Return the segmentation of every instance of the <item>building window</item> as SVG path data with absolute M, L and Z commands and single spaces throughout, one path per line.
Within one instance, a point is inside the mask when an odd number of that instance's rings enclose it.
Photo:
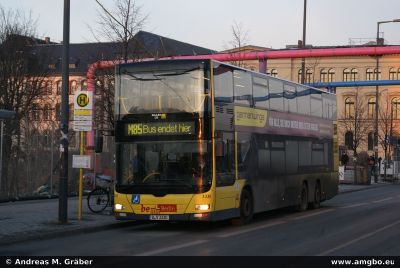
M 52 85 L 51 81 L 43 81 L 41 84 L 41 93 L 42 91 L 44 95 L 51 95 L 52 93 Z
M 347 69 L 347 68 L 343 70 L 343 81 L 350 81 L 350 69 Z
M 69 121 L 73 121 L 74 119 L 74 104 L 69 104 Z
M 56 104 L 55 108 L 56 116 L 56 120 L 59 121 L 60 121 L 61 115 L 61 106 L 58 102 L 58 104 Z
M 345 118 L 349 119 L 354 117 L 354 100 L 350 97 L 349 97 L 345 99 Z
M 376 106 L 375 97 L 372 97 L 368 99 L 368 118 L 371 119 L 375 117 L 375 108 Z
M 39 106 L 36 104 L 34 104 L 32 108 L 32 120 L 37 121 L 40 119 Z
M 277 77 L 278 75 L 278 71 L 275 69 L 271 69 L 271 76 L 273 77 Z
M 43 119 L 47 121 L 51 120 L 51 109 L 49 105 L 45 105 L 44 107 L 43 114 Z
M 62 87 L 62 82 L 63 81 L 59 80 L 56 82 L 57 88 L 57 95 L 61 95 Z
M 352 77 L 350 77 L 351 81 L 355 81 L 358 80 L 358 70 L 354 68 L 351 70 L 350 76 Z
M 308 83 L 312 83 L 313 81 L 313 70 L 309 69 L 307 69 L 306 72 L 305 82 Z
M 44 81 L 40 83 L 40 89 L 39 89 L 41 93 L 41 94 L 45 95 L 47 92 L 46 81 Z
M 103 85 L 102 81 L 98 80 L 96 82 L 95 91 L 95 95 L 99 95 L 103 89 Z
M 81 83 L 81 90 L 83 91 L 87 90 L 87 80 L 82 80 Z
M 320 72 L 320 81 L 323 82 L 328 82 L 328 73 L 326 69 L 322 69 Z
M 69 94 L 71 95 L 75 94 L 75 93 L 77 90 L 77 82 L 74 80 L 70 82 L 70 87 Z
M 397 80 L 397 73 L 395 68 L 390 68 L 389 71 L 389 80 Z
M 381 70 L 380 69 L 376 69 L 375 67 L 374 72 L 374 80 L 381 80 Z M 376 78 L 377 77 L 379 78 Z
M 52 83 L 51 81 L 47 81 L 46 86 L 46 94 L 48 95 L 52 95 Z
M 400 98 L 398 97 L 394 97 L 396 98 L 393 98 L 391 104 L 392 102 L 392 119 L 400 119 Z
M 367 68 L 366 71 L 366 80 L 375 80 L 374 73 L 372 68 Z
M 298 83 L 301 83 L 302 79 L 302 69 L 299 69 L 298 74 Z
M 335 70 L 333 69 L 329 69 L 328 74 L 328 81 L 326 82 L 333 82 L 334 80 Z
M 345 133 L 345 145 L 347 148 L 348 149 L 352 149 L 353 147 L 353 133 L 350 131 L 349 131 Z
M 43 146 L 47 146 L 51 145 L 51 135 L 49 130 L 44 130 L 42 137 L 42 142 L 41 142 Z
M 374 146 L 374 134 L 375 133 L 372 132 L 368 133 L 368 150 L 371 151 L 373 150 Z

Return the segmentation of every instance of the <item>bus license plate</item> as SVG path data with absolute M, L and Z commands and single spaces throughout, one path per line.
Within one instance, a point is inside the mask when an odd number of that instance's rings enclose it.
M 161 221 L 168 221 L 169 219 L 169 215 L 150 215 L 150 220 Z

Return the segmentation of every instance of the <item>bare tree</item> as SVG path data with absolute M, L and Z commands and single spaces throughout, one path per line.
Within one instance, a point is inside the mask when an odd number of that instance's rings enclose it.
M 399 135 L 398 130 L 399 124 L 398 120 L 394 118 L 394 111 L 392 110 L 392 106 L 389 95 L 387 94 L 379 99 L 384 100 L 379 102 L 379 117 L 378 124 L 379 128 L 378 137 L 378 141 L 383 148 L 385 157 L 385 161 L 387 161 L 389 157 L 391 148 L 390 137 L 397 136 Z M 385 180 L 386 178 L 386 167 L 385 169 Z
M 18 194 L 18 178 L 17 174 L 18 170 L 15 166 L 23 152 L 22 144 L 23 134 L 21 130 L 21 121 L 28 117 L 35 103 L 40 101 L 44 91 L 43 82 L 46 76 L 47 68 L 45 68 L 44 59 L 32 52 L 32 46 L 36 41 L 33 36 L 35 35 L 36 23 L 32 18 L 31 14 L 25 16 L 21 11 L 7 10 L 0 5 L 0 108 L 15 111 L 16 115 L 14 119 L 5 125 L 3 156 L 3 166 L 1 180 L 2 192 Z M 13 178 L 12 182 L 9 178 Z
M 104 37 L 108 40 L 113 42 L 121 48 L 120 55 L 116 60 L 123 59 L 126 63 L 128 59 L 133 59 L 137 58 L 137 50 L 143 48 L 138 40 L 134 40 L 135 34 L 143 28 L 149 16 L 142 13 L 142 6 L 137 5 L 136 1 L 132 0 L 114 0 L 114 10 L 108 10 L 103 6 L 99 0 L 95 0 L 100 7 L 98 14 L 97 28 L 91 30 L 95 38 L 99 41 L 100 37 Z M 96 121 L 98 126 L 103 129 L 114 129 L 114 121 L 114 73 L 109 70 L 101 70 L 97 75 L 96 89 L 97 93 L 96 102 Z
M 103 70 L 98 70 L 97 81 L 95 86 L 97 98 L 96 105 L 95 121 L 99 129 L 105 130 L 109 130 L 114 129 L 114 104 L 115 88 L 114 79 L 115 77 L 113 69 L 101 69 Z
M 319 58 L 310 58 L 312 59 L 307 59 L 307 66 L 305 72 L 306 70 L 305 79 L 306 83 L 313 83 L 318 82 L 320 78 L 316 78 L 317 74 L 317 69 L 319 65 L 321 59 Z M 312 70 L 312 73 L 310 79 L 307 79 L 307 70 Z
M 249 31 L 245 29 L 242 23 L 239 23 L 235 21 L 231 27 L 232 35 L 232 39 L 229 43 L 234 52 L 241 52 L 243 47 L 247 45 L 249 41 Z M 232 64 L 241 67 L 245 67 L 244 61 L 234 61 L 230 63 Z
M 357 87 L 355 94 L 352 98 L 353 102 L 346 106 L 344 111 L 342 111 L 342 116 L 339 120 L 342 126 L 342 136 L 344 136 L 348 133 L 352 133 L 351 137 L 352 139 L 349 145 L 349 149 L 353 151 L 353 155 L 357 157 L 359 147 L 366 142 L 366 135 L 372 128 L 372 120 L 368 119 L 367 110 L 367 106 L 362 97 Z
M 98 26 L 95 30 L 91 29 L 92 32 L 95 38 L 99 41 L 100 37 L 105 37 L 107 40 L 118 43 L 122 45 L 121 58 L 126 61 L 134 55 L 129 51 L 130 42 L 138 31 L 142 30 L 149 16 L 142 13 L 142 8 L 133 0 L 114 0 L 115 10 L 111 11 L 106 9 L 100 2 L 99 0 L 95 0 L 101 8 L 98 13 L 99 18 L 97 22 Z

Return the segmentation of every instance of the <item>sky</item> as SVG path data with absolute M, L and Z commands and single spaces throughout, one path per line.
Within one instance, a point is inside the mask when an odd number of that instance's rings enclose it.
M 232 36 L 231 28 L 234 22 L 242 24 L 244 30 L 248 31 L 248 44 L 276 49 L 295 44 L 302 39 L 304 0 L 203 0 L 199 1 L 189 0 L 135 0 L 142 8 L 142 13 L 149 16 L 143 30 L 174 39 L 211 49 L 218 50 L 228 49 Z M 400 0 L 307 0 L 307 18 L 306 43 L 316 46 L 327 46 L 359 44 L 371 41 L 376 38 L 377 22 L 396 19 L 400 19 Z M 39 37 L 49 36 L 53 41 L 62 41 L 63 31 L 63 0 L 0 0 L 0 5 L 6 9 L 21 10 L 27 14 L 31 11 L 38 23 L 37 32 Z M 70 0 L 71 6 L 70 12 L 71 16 L 70 43 L 94 42 L 95 40 L 89 29 L 88 24 L 95 28 L 98 15 L 99 7 L 94 0 Z M 387 44 L 400 45 L 400 23 L 380 24 L 380 30 Z M 100 0 L 108 9 L 113 10 L 113 0 Z

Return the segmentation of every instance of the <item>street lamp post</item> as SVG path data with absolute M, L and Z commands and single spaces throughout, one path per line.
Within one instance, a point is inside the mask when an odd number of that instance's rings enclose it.
M 307 0 L 304 0 L 304 6 L 303 23 L 303 30 L 302 45 L 302 49 L 305 49 L 306 45 L 306 22 L 307 4 Z M 304 84 L 305 82 L 305 59 L 303 56 L 301 63 L 301 73 L 302 71 L 301 78 L 301 84 Z
M 377 162 L 378 156 L 378 130 L 379 100 L 379 87 L 377 84 L 376 88 L 375 97 L 375 126 L 374 139 L 375 159 Z M 383 40 L 379 38 L 379 32 L 380 24 L 396 22 L 400 22 L 400 19 L 393 19 L 395 20 L 385 21 L 381 21 L 377 22 L 376 46 L 383 46 Z M 379 80 L 379 55 L 376 55 L 376 63 L 375 76 L 376 80 Z M 378 175 L 375 171 L 374 177 L 375 183 L 376 183 L 378 179 Z M 385 159 L 385 164 L 387 160 L 388 159 Z
M 60 128 L 61 132 L 60 147 L 61 154 L 60 161 L 59 196 L 59 213 L 58 217 L 59 223 L 66 224 L 68 221 L 68 133 L 69 111 L 68 95 L 69 81 L 69 46 L 70 24 L 70 0 L 64 0 L 63 34 L 63 43 L 62 66 L 62 79 L 61 114 L 61 121 Z

